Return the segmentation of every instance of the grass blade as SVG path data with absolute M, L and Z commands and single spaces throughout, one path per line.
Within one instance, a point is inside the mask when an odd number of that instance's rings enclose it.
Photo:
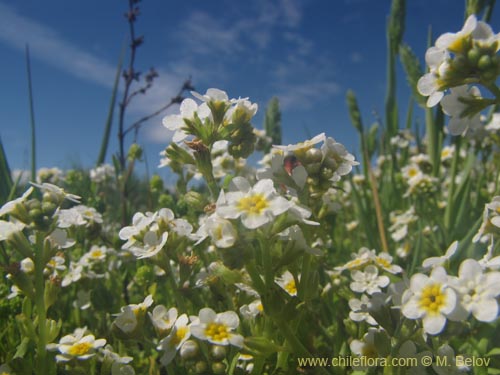
M 28 89 L 30 112 L 31 139 L 31 180 L 36 182 L 36 143 L 35 124 L 34 105 L 32 85 L 31 68 L 29 51 L 29 47 L 27 44 L 25 50 L 27 71 L 28 83 Z
M 124 56 L 125 48 L 122 48 L 121 54 L 118 63 L 114 81 L 113 88 L 108 111 L 108 115 L 106 121 L 100 151 L 97 159 L 96 166 L 104 163 L 106 156 L 113 119 L 114 112 L 116 101 L 116 93 L 117 95 L 120 80 L 122 65 Z
M 13 183 L 10 170 L 5 152 L 1 138 L 0 139 L 0 205 L 7 201 L 13 186 Z

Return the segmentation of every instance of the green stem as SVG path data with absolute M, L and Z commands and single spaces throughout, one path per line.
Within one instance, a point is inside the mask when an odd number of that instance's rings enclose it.
M 46 311 L 44 295 L 45 293 L 45 282 L 43 272 L 45 267 L 44 254 L 44 247 L 42 234 L 37 233 L 36 237 L 35 258 L 35 301 L 37 313 L 38 325 L 37 360 L 37 366 L 39 373 L 45 374 L 47 369 L 46 356 L 47 335 L 46 318 Z
M 169 261 L 167 260 L 165 263 L 166 270 L 168 271 L 168 275 L 167 279 L 170 284 L 177 306 L 178 307 L 180 311 L 186 311 L 186 307 L 184 301 L 184 300 L 180 294 L 179 291 L 176 281 L 175 282 L 173 271 Z
M 455 191 L 456 183 L 455 183 L 458 167 L 461 142 L 460 143 L 461 138 L 458 136 L 455 146 L 455 151 L 452 163 L 450 181 L 450 186 L 448 191 L 447 204 L 445 212 L 445 216 L 444 221 L 445 227 L 448 231 L 451 227 L 452 223 L 451 224 L 452 217 L 453 199 Z
M 294 353 L 299 356 L 312 358 L 312 355 L 292 331 L 285 321 L 281 319 L 275 319 L 274 322 L 281 332 L 292 349 Z M 319 373 L 324 374 L 329 374 L 326 370 L 320 367 L 319 369 Z

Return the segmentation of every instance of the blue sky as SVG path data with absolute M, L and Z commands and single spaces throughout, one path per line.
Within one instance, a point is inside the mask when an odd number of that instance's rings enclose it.
M 153 65 L 161 75 L 151 91 L 134 102 L 128 113 L 127 124 L 167 103 L 189 75 L 198 92 L 204 93 L 207 88 L 214 87 L 226 90 L 230 97 L 248 97 L 259 104 L 259 112 L 254 121 L 256 127 L 261 128 L 265 105 L 272 96 L 278 96 L 281 102 L 284 143 L 292 143 L 324 131 L 355 152 L 357 141 L 348 117 L 344 94 L 350 87 L 357 93 L 366 124 L 374 122 L 376 113 L 383 117 L 385 85 L 386 42 L 385 31 L 390 0 L 272 0 L 237 1 L 231 0 L 189 1 L 145 0 L 140 3 L 141 14 L 136 24 L 137 35 L 144 35 L 145 43 L 139 48 L 136 68 L 145 72 Z M 31 51 L 37 133 L 37 166 L 68 168 L 76 166 L 93 167 L 99 149 L 116 67 L 123 40 L 128 36 L 126 20 L 123 16 L 128 4 L 127 0 L 46 1 L 32 0 L 14 1 L 0 0 L 0 134 L 12 169 L 29 169 L 30 132 L 24 46 L 29 43 Z M 463 0 L 408 0 L 405 40 L 422 60 L 425 52 L 428 26 L 432 25 L 434 35 L 461 29 L 463 21 Z M 151 121 L 141 130 L 139 141 L 145 148 L 150 167 L 153 171 L 158 162 L 158 152 L 167 145 L 169 134 L 161 125 L 161 116 Z M 398 85 L 400 106 L 406 110 L 408 93 L 404 76 L 400 73 Z M 117 151 L 116 122 L 112 131 L 111 152 Z M 495 27 L 497 9 L 492 19 Z

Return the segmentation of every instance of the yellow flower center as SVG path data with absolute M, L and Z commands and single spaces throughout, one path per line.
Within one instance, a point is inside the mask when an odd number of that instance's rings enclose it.
M 389 268 L 391 267 L 391 263 L 387 260 L 381 257 L 376 257 L 375 260 L 376 263 L 380 266 L 384 268 Z
M 362 348 L 361 353 L 361 355 L 364 357 L 370 358 L 374 358 L 378 357 L 378 354 L 375 347 L 373 345 L 367 344 Z
M 295 282 L 296 281 L 292 279 L 287 283 L 285 284 L 284 288 L 290 295 L 294 296 L 297 294 L 297 290 Z
M 250 214 L 262 214 L 260 213 L 270 205 L 264 196 L 265 195 L 258 193 L 260 194 L 255 194 L 247 197 L 243 197 L 238 203 L 238 208 L 242 211 L 244 211 Z
M 69 348 L 68 352 L 70 355 L 77 356 L 81 356 L 87 354 L 88 352 L 92 347 L 93 346 L 89 343 L 85 342 L 81 343 L 78 343 L 74 344 Z
M 408 170 L 408 173 L 409 177 L 413 177 L 417 175 L 418 174 L 418 170 L 416 168 L 412 168 Z
M 94 258 L 98 258 L 102 256 L 103 254 L 102 250 L 98 249 L 91 251 L 91 257 Z
M 442 291 L 442 287 L 440 283 L 435 283 L 427 286 L 422 291 L 419 303 L 420 307 L 424 309 L 428 313 L 433 315 L 437 315 L 446 303 L 446 295 Z
M 441 158 L 445 158 L 449 156 L 451 153 L 452 152 L 448 149 L 444 149 L 443 151 L 442 149 Z
M 264 310 L 264 308 L 262 304 L 262 303 L 260 303 L 257 305 L 257 309 L 261 312 L 265 311 Z
M 210 323 L 205 330 L 205 335 L 215 341 L 223 341 L 223 340 L 228 338 L 229 337 L 229 333 L 226 325 L 217 323 Z
M 176 331 L 171 340 L 170 343 L 172 347 L 175 347 L 183 340 L 187 333 L 187 327 L 178 327 Z

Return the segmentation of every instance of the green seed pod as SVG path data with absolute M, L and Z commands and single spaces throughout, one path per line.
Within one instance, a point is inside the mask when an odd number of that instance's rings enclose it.
M 140 160 L 142 156 L 143 151 L 141 147 L 137 143 L 133 143 L 130 147 L 128 151 L 128 155 L 127 156 L 130 161 L 136 160 Z

